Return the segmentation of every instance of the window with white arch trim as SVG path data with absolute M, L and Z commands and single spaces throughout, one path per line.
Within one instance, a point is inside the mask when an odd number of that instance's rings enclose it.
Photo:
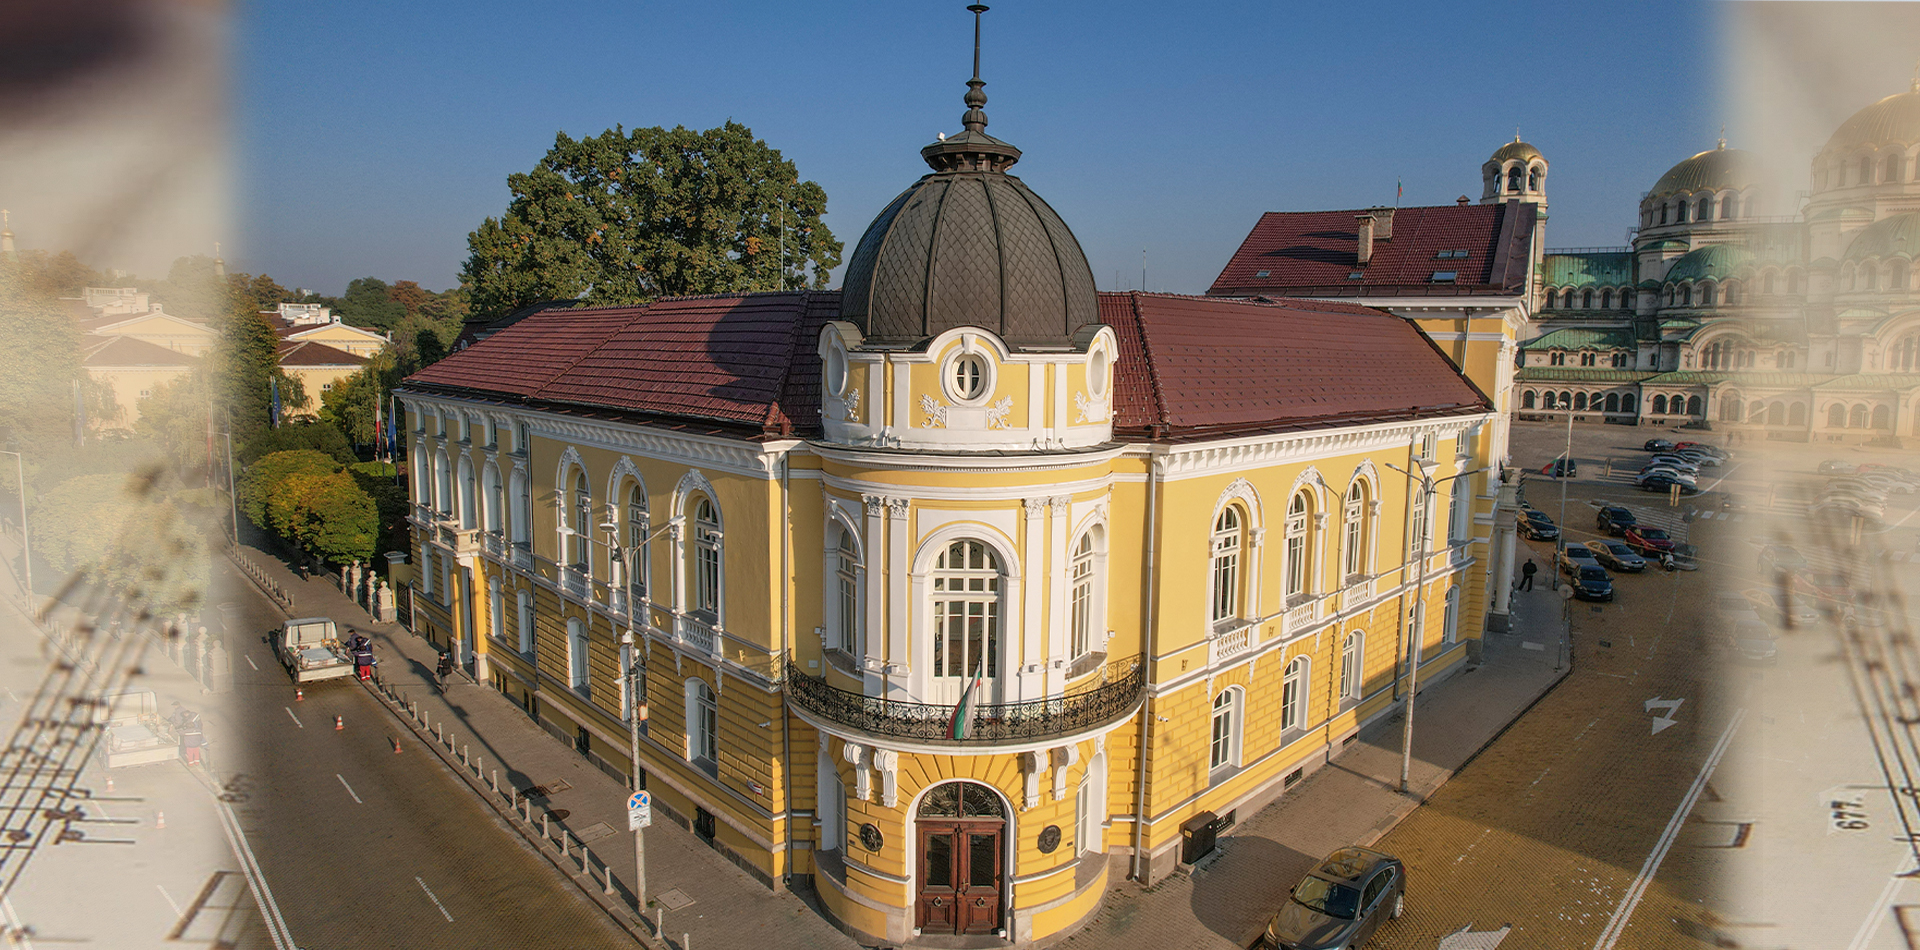
M 999 618 L 1004 576 L 999 557 L 985 542 L 973 539 L 957 539 L 946 544 L 936 559 L 932 578 L 933 676 L 937 678 L 969 678 L 977 674 L 990 679 L 998 675 L 998 646 Z
M 834 542 L 830 552 L 833 586 L 828 603 L 832 614 L 828 619 L 828 648 L 841 650 L 856 657 L 864 654 L 862 595 L 861 586 L 863 566 L 854 534 L 847 526 L 833 521 L 831 533 Z
M 717 773 L 718 751 L 717 739 L 718 733 L 717 698 L 711 687 L 698 677 L 692 677 L 685 682 L 686 756 L 690 761 L 710 774 Z
M 1460 589 L 1457 585 L 1449 588 L 1446 595 L 1443 625 L 1443 634 L 1442 641 L 1443 645 L 1452 644 L 1456 641 L 1460 604 Z
M 1309 539 L 1309 528 L 1311 516 L 1311 505 L 1306 490 L 1295 494 L 1289 504 L 1285 532 L 1285 596 L 1290 600 L 1311 593 L 1312 568 Z
M 1212 589 L 1210 619 L 1216 624 L 1237 618 L 1240 614 L 1242 603 L 1240 556 L 1244 545 L 1245 524 L 1241 509 L 1234 505 L 1227 505 L 1217 515 L 1212 534 L 1211 583 Z
M 1070 564 L 1069 659 L 1078 659 L 1094 649 L 1096 612 L 1095 595 L 1095 556 L 1093 531 L 1082 535 L 1074 550 Z
M 1226 687 L 1216 696 L 1212 704 L 1212 712 L 1209 762 L 1211 771 L 1239 766 L 1240 760 L 1241 704 L 1240 700 L 1241 692 L 1240 687 Z
M 650 561 L 648 536 L 650 524 L 647 497 L 644 489 L 638 481 L 628 481 L 625 502 L 626 550 L 622 553 L 627 562 L 623 570 L 629 598 L 635 600 L 647 597 L 650 574 Z
M 694 581 L 691 608 L 693 612 L 715 622 L 721 620 L 723 572 L 723 539 L 718 511 L 711 499 L 701 495 L 695 497 L 693 504 L 694 513 L 692 529 Z
M 1369 526 L 1367 522 L 1368 507 L 1367 488 L 1364 482 L 1357 480 L 1350 486 L 1343 505 L 1343 575 L 1350 581 L 1365 574 L 1365 558 Z
M 1308 721 L 1308 707 L 1310 660 L 1303 655 L 1293 659 L 1287 667 L 1283 680 L 1281 703 L 1281 732 L 1305 728 Z
M 583 622 L 578 618 L 569 618 L 567 622 L 568 674 L 569 687 L 578 692 L 585 694 L 588 688 L 589 661 L 588 650 L 588 636 Z
M 1364 676 L 1364 633 L 1355 629 L 1344 638 L 1342 649 L 1341 672 L 1339 695 L 1344 700 L 1357 700 L 1362 696 Z

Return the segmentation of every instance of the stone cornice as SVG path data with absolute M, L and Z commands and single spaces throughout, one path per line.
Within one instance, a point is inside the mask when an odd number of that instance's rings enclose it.
M 1155 455 L 1154 463 L 1168 481 L 1322 459 L 1332 456 L 1394 449 L 1402 451 L 1417 436 L 1431 432 L 1441 437 L 1452 436 L 1479 423 L 1499 418 L 1499 412 L 1483 411 L 1425 421 L 1394 422 L 1368 426 L 1245 438 L 1192 445 L 1177 445 Z
M 596 447 L 620 453 L 628 453 L 762 479 L 777 478 L 779 459 L 799 442 L 792 440 L 764 443 L 751 443 L 719 437 L 667 432 L 647 426 L 567 417 L 537 410 L 504 408 L 486 403 L 483 410 L 492 417 L 523 423 L 531 434 L 576 445 Z M 402 391 L 395 393 L 408 408 L 427 407 L 458 411 L 474 411 L 466 401 L 446 396 Z

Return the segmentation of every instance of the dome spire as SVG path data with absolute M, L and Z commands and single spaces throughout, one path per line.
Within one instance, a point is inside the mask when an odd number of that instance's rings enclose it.
M 973 3 L 966 8 L 975 15 L 975 29 L 972 78 L 967 83 L 968 91 L 962 99 L 969 109 L 963 116 L 963 126 L 969 131 L 981 133 L 989 122 L 982 108 L 988 100 L 983 91 L 984 83 L 980 76 L 981 15 L 989 9 L 985 4 Z
M 1725 127 L 1724 122 L 1720 128 L 1720 133 L 1718 138 L 1717 149 L 1724 150 L 1727 146 L 1727 141 L 1725 133 Z

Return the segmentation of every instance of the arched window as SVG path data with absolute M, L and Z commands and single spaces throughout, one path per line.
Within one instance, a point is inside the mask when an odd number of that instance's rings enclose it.
M 1243 519 L 1237 506 L 1226 506 L 1217 516 L 1212 537 L 1212 583 L 1211 620 L 1216 623 L 1237 618 L 1241 609 L 1241 592 L 1240 555 L 1242 547 Z
M 1887 263 L 1888 289 L 1893 290 L 1905 290 L 1909 289 L 1910 267 L 1908 261 L 1896 259 Z
M 1587 409 L 1587 394 L 1583 392 L 1575 393 L 1573 408 L 1577 411 L 1582 411 Z
M 1556 366 L 1565 365 L 1565 352 L 1561 350 L 1556 349 L 1549 352 L 1549 365 Z
M 1675 219 L 1676 223 L 1687 223 L 1689 215 L 1689 203 L 1683 199 L 1678 202 L 1675 207 L 1676 217 Z
M 1866 428 L 1868 423 L 1868 411 L 1864 405 L 1854 405 L 1850 411 L 1847 424 L 1847 428 Z
M 1239 698 L 1240 690 L 1236 687 L 1229 687 L 1221 691 L 1215 698 L 1212 705 L 1210 752 L 1210 770 L 1238 766 L 1240 755 L 1240 731 Z
M 1572 396 L 1570 392 L 1562 390 L 1559 394 L 1559 400 L 1561 408 L 1565 409 L 1572 406 Z
M 1525 390 L 1522 395 L 1522 408 L 1529 410 L 1537 408 L 1537 396 L 1534 390 Z
M 1808 409 L 1806 404 L 1796 402 L 1788 407 L 1787 424 L 1793 426 L 1803 426 L 1807 424 Z M 1770 420 L 1772 415 L 1770 407 Z
M 1843 288 L 1850 291 L 1856 289 L 1857 281 L 1857 273 L 1854 265 L 1850 262 L 1842 266 L 1840 281 Z
M 626 582 L 629 599 L 637 600 L 648 596 L 650 573 L 650 556 L 648 539 L 650 523 L 646 493 L 638 482 L 628 482 L 625 508 L 627 573 Z
M 1680 286 L 1680 306 L 1691 306 L 1693 300 L 1692 285 L 1689 284 Z
M 1703 401 L 1701 396 L 1697 395 L 1688 397 L 1686 405 L 1686 413 L 1690 415 L 1697 416 L 1703 415 Z
M 693 531 L 694 561 L 694 594 L 692 602 L 692 610 L 716 622 L 720 619 L 723 600 L 722 534 L 718 511 L 710 498 L 696 495 Z
M 1076 659 L 1094 650 L 1097 638 L 1104 645 L 1104 639 L 1096 636 L 1095 548 L 1094 533 L 1090 531 L 1082 536 L 1074 551 L 1070 567 L 1069 657 Z
M 1290 503 L 1285 528 L 1285 596 L 1291 598 L 1309 593 L 1312 567 L 1309 556 L 1308 529 L 1310 518 L 1310 503 L 1306 492 L 1302 491 L 1294 496 Z
M 992 549 L 982 541 L 964 539 L 948 542 L 936 559 L 933 581 L 933 677 L 950 679 L 950 686 L 960 685 L 976 674 L 990 679 L 998 676 L 998 625 L 1003 578 L 1000 560 Z
M 1608 392 L 1605 398 L 1605 411 L 1611 413 L 1619 411 L 1619 394 L 1616 392 Z
M 1428 500 L 1426 491 L 1415 490 L 1413 494 L 1408 529 L 1408 542 L 1407 555 L 1409 559 L 1418 557 L 1427 550 L 1426 544 L 1430 534 L 1430 522 Z
M 696 677 L 687 679 L 685 686 L 686 755 L 689 760 L 711 774 L 717 771 L 718 753 L 717 741 L 718 733 L 717 698 L 712 689 L 702 679 Z
M 1703 222 L 1712 220 L 1712 211 L 1713 199 L 1709 196 L 1702 196 L 1698 201 L 1697 207 L 1696 220 Z
M 1762 287 L 1761 292 L 1765 295 L 1771 295 L 1775 293 L 1775 285 L 1776 275 L 1774 271 L 1769 270 L 1763 273 L 1762 278 Z
M 834 616 L 830 625 L 830 648 L 841 649 L 856 658 L 866 653 L 862 633 L 864 614 L 861 595 L 863 568 L 855 537 L 844 525 L 836 524 L 834 534 L 837 539 L 832 552 L 834 585 L 833 600 Z
M 1721 219 L 1726 220 L 1732 220 L 1738 216 L 1740 200 L 1738 195 L 1729 195 L 1722 201 Z
M 518 650 L 523 655 L 531 656 L 534 652 L 534 620 L 533 599 L 530 592 L 523 590 L 516 593 Z
M 1522 191 L 1523 171 L 1520 167 L 1513 167 L 1508 174 L 1508 186 L 1507 190 L 1510 192 L 1518 192 Z
M 568 674 L 569 687 L 581 693 L 587 692 L 589 681 L 589 662 L 588 637 L 585 626 L 579 618 L 569 618 L 567 622 Z
M 1345 498 L 1343 509 L 1343 573 L 1346 578 L 1353 579 L 1365 574 L 1368 540 L 1368 511 L 1366 486 L 1356 479 Z M 1532 408 L 1533 394 L 1530 390 L 1524 397 L 1528 408 Z
M 1544 393 L 1544 409 L 1551 410 L 1557 408 L 1557 394 L 1551 391 Z
M 592 498 L 585 471 L 576 469 L 570 504 L 570 523 L 566 526 L 571 529 L 568 563 L 578 570 L 590 573 L 590 565 L 592 533 L 595 529 Z
M 1721 398 L 1719 406 L 1719 417 L 1721 421 L 1734 422 L 1739 422 L 1742 414 L 1743 405 L 1739 394 L 1729 394 Z
M 1554 309 L 1558 307 L 1559 297 L 1559 292 L 1554 289 L 1549 289 L 1546 294 L 1545 309 Z
M 1873 183 L 1873 175 L 1872 158 L 1869 156 L 1863 156 L 1859 158 L 1858 177 L 1859 184 L 1869 184 Z
M 1593 304 L 1593 293 L 1590 289 L 1582 292 L 1581 301 L 1581 309 L 1591 309 Z
M 1873 408 L 1871 416 L 1871 428 L 1878 430 L 1891 430 L 1891 411 L 1889 407 L 1883 405 Z
M 1358 699 L 1362 696 L 1364 681 L 1364 634 L 1357 630 L 1348 634 L 1343 641 L 1341 669 L 1340 696 L 1344 699 Z
M 1920 334 L 1910 334 L 1896 342 L 1889 352 L 1887 363 L 1887 369 L 1895 371 L 1906 372 L 1920 370 Z
M 1653 397 L 1652 408 L 1653 415 L 1663 415 L 1667 414 L 1667 396 L 1658 394 Z
M 433 507 L 431 469 L 425 442 L 415 442 L 412 449 L 412 461 L 408 474 L 414 503 L 429 507 Z
M 1289 730 L 1302 729 L 1307 726 L 1309 714 L 1309 683 L 1310 661 L 1307 656 L 1297 656 L 1289 663 L 1284 674 L 1281 702 L 1281 727 L 1283 734 Z
M 1859 281 L 1860 289 L 1871 291 L 1877 289 L 1878 285 L 1877 276 L 1877 269 L 1873 263 L 1865 263 L 1860 266 L 1860 277 Z
M 1601 296 L 1601 303 L 1600 305 L 1602 309 L 1612 309 L 1613 305 L 1613 294 L 1611 289 L 1603 289 Z
M 1636 410 L 1636 396 L 1632 393 L 1623 393 L 1621 399 L 1621 411 L 1625 413 L 1634 413 Z
M 1716 301 L 1716 288 L 1714 284 L 1709 283 L 1702 285 L 1700 292 L 1700 304 L 1703 306 L 1713 306 Z
M 446 454 L 443 449 L 434 455 L 434 468 L 436 492 L 436 508 L 444 517 L 451 517 L 454 510 L 453 486 L 451 468 Z
M 1884 162 L 1883 171 L 1881 181 L 1896 182 L 1900 180 L 1903 161 L 1903 157 L 1899 155 L 1888 155 Z
M 505 615 L 505 593 L 503 589 L 496 585 L 489 591 L 489 611 L 488 616 L 489 632 L 491 636 L 504 642 L 507 638 L 508 634 Z
M 530 482 L 524 470 L 516 469 L 511 478 L 509 527 L 510 539 L 513 544 L 523 548 L 529 544 L 532 506 L 530 487 Z
M 1760 400 L 1754 400 L 1747 406 L 1747 419 L 1754 424 L 1781 424 L 1781 421 L 1773 421 L 1768 417 L 1769 407 Z M 1774 406 L 1779 407 L 1783 418 L 1784 414 L 1784 405 L 1775 402 Z
M 1528 184 L 1529 191 L 1537 192 L 1541 190 L 1543 170 L 1539 166 L 1534 166 L 1529 169 Z
M 1660 208 L 1659 224 L 1664 225 L 1669 224 L 1669 207 L 1663 204 Z
M 1829 407 L 1827 426 L 1834 429 L 1846 428 L 1846 406 L 1836 403 Z

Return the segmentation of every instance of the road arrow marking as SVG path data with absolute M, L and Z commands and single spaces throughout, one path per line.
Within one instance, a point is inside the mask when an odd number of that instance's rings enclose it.
M 1644 711 L 1651 713 L 1656 709 L 1663 709 L 1663 714 L 1652 720 L 1652 734 L 1656 735 L 1666 728 L 1676 724 L 1677 720 L 1673 716 L 1685 699 L 1665 700 L 1656 697 L 1645 702 Z

